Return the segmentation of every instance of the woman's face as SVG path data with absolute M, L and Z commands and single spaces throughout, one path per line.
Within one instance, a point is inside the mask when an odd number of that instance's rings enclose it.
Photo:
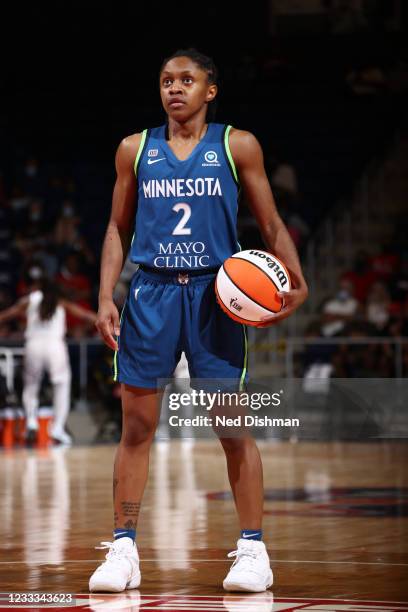
M 194 61 L 187 57 L 179 57 L 169 60 L 165 65 L 160 75 L 160 93 L 162 102 L 164 109 L 168 116 L 178 121 L 185 121 L 207 106 L 208 103 L 215 98 L 217 91 L 217 85 L 208 83 L 208 76 L 207 72 L 197 65 Z

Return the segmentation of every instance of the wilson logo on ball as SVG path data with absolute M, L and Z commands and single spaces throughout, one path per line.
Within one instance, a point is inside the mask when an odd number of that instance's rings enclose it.
M 278 260 L 276 258 L 269 255 L 263 252 L 255 251 L 251 250 L 249 253 L 264 260 L 267 264 L 268 268 L 274 269 L 276 272 L 283 286 L 289 281 L 282 267 L 278 264 Z

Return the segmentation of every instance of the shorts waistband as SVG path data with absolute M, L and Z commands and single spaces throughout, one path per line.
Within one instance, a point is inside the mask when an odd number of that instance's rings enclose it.
M 143 274 L 153 280 L 160 280 L 160 282 L 165 282 L 174 284 L 185 285 L 189 283 L 192 280 L 196 281 L 205 280 L 216 275 L 219 269 L 216 267 L 197 270 L 192 270 L 188 271 L 177 269 L 165 269 L 167 268 L 160 269 L 152 268 L 140 263 L 139 268 Z

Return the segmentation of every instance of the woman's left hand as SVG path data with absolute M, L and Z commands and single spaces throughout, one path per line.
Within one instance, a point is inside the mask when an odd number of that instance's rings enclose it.
M 283 307 L 279 312 L 257 325 L 258 328 L 264 328 L 275 324 L 287 318 L 300 306 L 304 303 L 308 295 L 308 290 L 306 286 L 298 289 L 292 289 L 287 292 L 278 292 L 277 294 L 283 301 Z

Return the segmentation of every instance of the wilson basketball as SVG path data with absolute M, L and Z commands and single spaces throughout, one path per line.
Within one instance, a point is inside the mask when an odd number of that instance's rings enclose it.
M 291 286 L 289 273 L 283 263 L 275 256 L 265 251 L 257 249 L 240 251 L 227 259 L 219 270 L 216 278 L 215 289 L 217 300 L 223 310 L 235 321 L 248 325 L 256 326 L 280 311 L 283 305 L 283 300 L 276 294 L 281 291 L 289 291 Z

